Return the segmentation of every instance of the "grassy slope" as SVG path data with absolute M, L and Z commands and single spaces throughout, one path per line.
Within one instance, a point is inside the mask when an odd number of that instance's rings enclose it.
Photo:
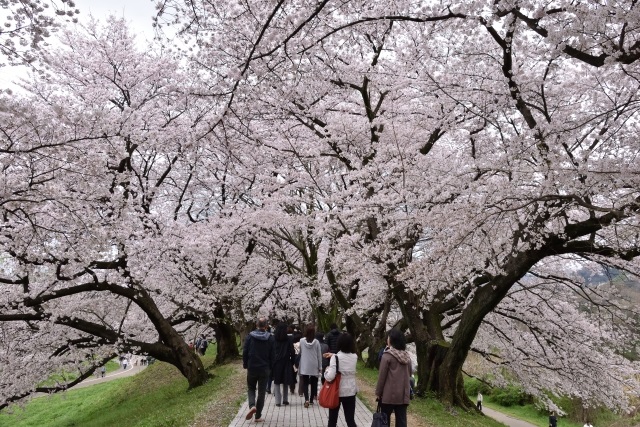
M 198 421 L 210 406 L 212 401 L 225 401 L 232 405 L 232 412 L 217 417 L 220 425 L 226 427 L 235 414 L 239 396 L 230 395 L 227 385 L 231 382 L 238 382 L 237 378 L 242 372 L 236 363 L 208 369 L 215 377 L 205 385 L 189 391 L 187 382 L 174 367 L 163 363 L 155 363 L 136 376 L 116 380 L 81 389 L 73 390 L 53 396 L 34 399 L 24 408 L 14 407 L 12 413 L 0 413 L 0 426 L 24 427 L 29 426 L 39 427 L 44 426 L 56 427 L 79 426 L 105 427 L 117 425 L 143 427 L 184 426 Z M 206 366 L 214 360 L 215 356 L 213 352 L 202 360 Z
M 78 378 L 78 374 L 74 372 L 66 373 L 62 373 L 54 374 L 50 376 L 47 380 L 42 382 L 39 386 L 53 386 L 59 383 L 65 383 L 70 382 Z M 106 373 L 117 371 L 120 367 L 119 362 L 111 360 L 105 365 L 106 369 Z
M 490 396 L 485 396 L 483 404 L 487 407 L 501 412 L 516 418 L 527 421 L 539 427 L 548 427 L 548 414 L 540 411 L 531 404 L 506 407 L 499 405 L 492 401 Z M 620 427 L 628 427 L 640 425 L 640 415 L 633 418 L 622 418 L 610 412 L 602 411 L 592 422 L 593 425 L 600 427 L 607 427 L 611 426 Z M 582 427 L 583 423 L 560 417 L 557 423 L 564 427 Z

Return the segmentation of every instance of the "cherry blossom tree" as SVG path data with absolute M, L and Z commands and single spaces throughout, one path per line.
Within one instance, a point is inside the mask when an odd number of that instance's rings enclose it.
M 141 53 L 122 21 L 111 19 L 104 28 L 93 22 L 85 34 L 65 33 L 66 49 L 57 49 L 45 58 L 49 74 L 34 81 L 27 97 L 2 99 L 2 270 L 3 298 L 0 319 L 7 334 L 3 336 L 3 360 L 12 360 L 1 369 L 22 365 L 20 380 L 3 389 L 2 405 L 35 391 L 35 386 L 56 369 L 82 368 L 78 381 L 90 374 L 94 367 L 120 352 L 147 354 L 177 366 L 193 387 L 202 384 L 208 376 L 199 358 L 188 347 L 178 330 L 199 320 L 174 304 L 175 287 L 159 274 L 164 253 L 171 249 L 171 224 L 184 219 L 184 197 L 197 162 L 192 126 L 202 112 L 186 98 L 190 79 L 176 59 L 151 50 Z M 26 338 L 19 343 L 12 343 L 14 333 Z M 46 333 L 49 341 L 39 339 Z
M 213 2 L 167 0 L 159 2 L 160 22 L 178 23 L 184 35 L 197 37 L 197 61 L 210 79 L 213 93 L 226 95 L 226 113 L 212 121 L 209 132 L 220 135 L 231 126 L 238 130 L 234 138 L 266 154 L 259 166 L 271 173 L 271 205 L 286 211 L 286 206 L 313 206 L 313 227 L 297 228 L 324 238 L 323 260 L 316 286 L 333 283 L 332 292 L 357 289 L 357 301 L 346 301 L 349 313 L 357 311 L 357 304 L 372 307 L 391 292 L 418 347 L 420 390 L 435 390 L 447 403 L 472 407 L 462 388 L 462 366 L 480 331 L 502 304 L 536 305 L 540 296 L 515 291 L 523 278 L 557 256 L 618 266 L 632 273 L 637 272 L 638 238 L 637 144 L 638 38 L 635 2 L 594 3 L 558 1 L 551 4 L 533 1 L 474 2 L 470 4 L 395 2 L 334 2 L 240 1 L 230 6 Z M 608 345 L 592 344 L 591 364 L 575 361 L 597 377 L 596 366 L 620 344 L 621 335 L 609 334 L 610 324 L 599 331 Z M 619 405 L 624 408 L 623 390 L 638 368 L 617 358 L 624 370 L 617 372 Z M 613 406 L 613 385 L 600 393 L 589 381 L 589 399 Z M 552 283 L 565 284 L 558 270 Z M 572 394 L 576 387 L 562 386 L 557 389 Z M 535 371 L 521 369 L 521 380 Z M 572 312 L 557 309 L 566 321 Z M 566 354 L 569 347 L 555 347 Z
M 76 15 L 80 13 L 73 0 L 60 0 L 59 2 L 51 0 L 33 0 L 29 1 L 19 0 L 5 0 L 0 5 L 2 11 L 3 27 L 0 31 L 0 53 L 11 63 L 31 63 L 35 57 L 33 51 L 60 26 L 60 22 L 69 21 L 77 22 Z

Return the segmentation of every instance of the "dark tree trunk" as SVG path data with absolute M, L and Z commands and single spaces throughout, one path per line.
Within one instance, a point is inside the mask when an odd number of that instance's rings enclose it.
M 216 362 L 220 364 L 230 360 L 236 359 L 240 357 L 240 355 L 237 343 L 237 335 L 232 325 L 224 322 L 219 322 L 213 326 L 215 331 L 217 348 Z
M 191 350 L 182 337 L 176 333 L 176 337 L 164 342 L 171 347 L 174 357 L 171 363 L 178 368 L 188 381 L 189 388 L 197 387 L 204 384 L 209 378 L 209 376 L 204 367 L 199 357 Z
M 158 359 L 176 366 L 188 381 L 190 389 L 202 385 L 208 380 L 209 376 L 200 359 L 189 347 L 182 336 L 175 330 L 171 324 L 162 314 L 156 305 L 154 301 L 145 290 L 139 289 L 136 296 L 135 301 L 145 312 L 154 325 L 159 334 L 160 342 L 170 349 L 168 352 L 163 352 L 159 354 L 149 353 Z

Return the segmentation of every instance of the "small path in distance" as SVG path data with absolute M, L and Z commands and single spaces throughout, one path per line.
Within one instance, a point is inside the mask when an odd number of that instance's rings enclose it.
M 494 419 L 510 427 L 539 427 L 530 423 L 507 415 L 492 409 L 485 407 L 483 407 L 482 411 L 485 415 Z

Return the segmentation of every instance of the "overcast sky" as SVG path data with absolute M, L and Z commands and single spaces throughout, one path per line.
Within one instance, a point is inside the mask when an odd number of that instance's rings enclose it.
M 153 38 L 152 23 L 152 17 L 155 11 L 154 4 L 155 2 L 151 0 L 76 0 L 76 6 L 80 11 L 79 20 L 82 22 L 88 20 L 90 14 L 103 21 L 108 15 L 112 14 L 118 17 L 123 17 L 130 23 L 132 31 L 140 34 L 143 40 Z

